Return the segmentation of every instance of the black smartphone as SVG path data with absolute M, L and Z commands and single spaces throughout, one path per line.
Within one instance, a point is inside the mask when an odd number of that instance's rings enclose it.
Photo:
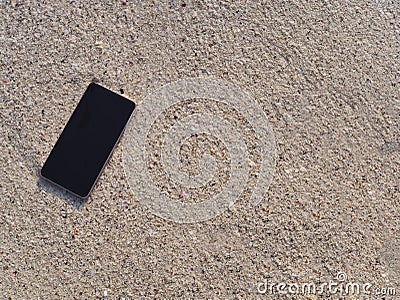
M 40 172 L 40 176 L 46 180 L 62 188 L 84 200 L 88 197 L 104 167 L 119 140 L 130 117 L 135 108 L 135 103 L 130 100 L 99 85 L 91 83 L 86 90 L 84 94 L 71 116 L 44 164 Z

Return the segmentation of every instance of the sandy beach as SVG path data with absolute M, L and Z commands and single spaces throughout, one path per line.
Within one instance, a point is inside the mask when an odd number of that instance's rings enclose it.
M 400 158 L 400 2 L 387 0 L 355 1 L 203 1 L 48 1 L 0 0 L 0 157 L 2 168 L 0 174 L 0 299 L 324 299 L 398 299 L 400 292 L 400 195 L 399 190 Z M 231 83 L 250 95 L 265 114 L 274 136 L 276 152 L 274 173 L 266 196 L 256 208 L 248 208 L 253 186 L 251 182 L 234 205 L 217 216 L 204 221 L 184 224 L 161 218 L 140 203 L 125 169 L 126 135 L 119 143 L 87 202 L 82 202 L 40 181 L 37 174 L 89 83 L 96 82 L 133 100 L 140 108 L 155 90 L 184 78 L 215 78 Z M 157 148 L 162 141 L 161 133 L 183 110 L 177 106 L 163 114 L 148 136 L 148 148 L 154 150 L 148 160 L 159 167 Z M 232 158 L 218 141 L 200 136 L 198 144 L 193 139 L 182 151 L 190 154 L 193 145 L 205 148 L 214 145 L 210 153 L 222 158 L 220 171 Z M 214 186 L 184 198 L 188 192 L 179 191 L 178 196 L 193 202 L 217 192 L 230 175 L 221 171 Z M 218 107 L 203 98 L 184 112 L 218 112 Z M 163 170 L 155 166 L 151 172 L 159 187 L 166 187 Z M 336 288 L 348 284 L 360 286 L 359 293 L 341 292 Z M 245 145 L 267 144 L 265 140 L 255 140 L 243 130 Z M 235 111 L 219 107 L 220 114 L 248 125 L 236 118 Z M 185 171 L 196 174 L 196 165 L 187 162 Z M 302 291 L 303 284 L 316 286 L 316 291 Z M 331 280 L 337 285 L 327 289 Z

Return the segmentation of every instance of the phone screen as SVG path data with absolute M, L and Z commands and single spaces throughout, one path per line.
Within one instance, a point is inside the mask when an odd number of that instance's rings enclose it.
M 124 129 L 135 107 L 135 103 L 124 97 L 94 83 L 91 83 L 88 87 L 74 111 L 42 168 L 40 174 L 43 178 L 53 183 L 82 198 L 88 197 L 104 166 L 108 160 Z

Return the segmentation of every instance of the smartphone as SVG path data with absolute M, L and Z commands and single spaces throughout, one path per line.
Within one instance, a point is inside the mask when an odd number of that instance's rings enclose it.
M 108 160 L 120 138 L 128 121 L 135 108 L 134 102 L 95 83 L 91 83 L 88 87 L 71 116 L 44 164 L 40 172 L 40 176 L 44 179 L 56 185 L 82 199 L 87 199 Z

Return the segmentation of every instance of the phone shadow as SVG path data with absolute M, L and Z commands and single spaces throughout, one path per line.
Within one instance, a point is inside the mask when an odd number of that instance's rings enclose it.
M 85 200 L 78 197 L 62 189 L 48 181 L 40 177 L 39 176 L 37 183 L 38 187 L 42 190 L 51 194 L 61 199 L 62 199 L 75 208 L 79 210 L 83 209 L 88 200 Z

